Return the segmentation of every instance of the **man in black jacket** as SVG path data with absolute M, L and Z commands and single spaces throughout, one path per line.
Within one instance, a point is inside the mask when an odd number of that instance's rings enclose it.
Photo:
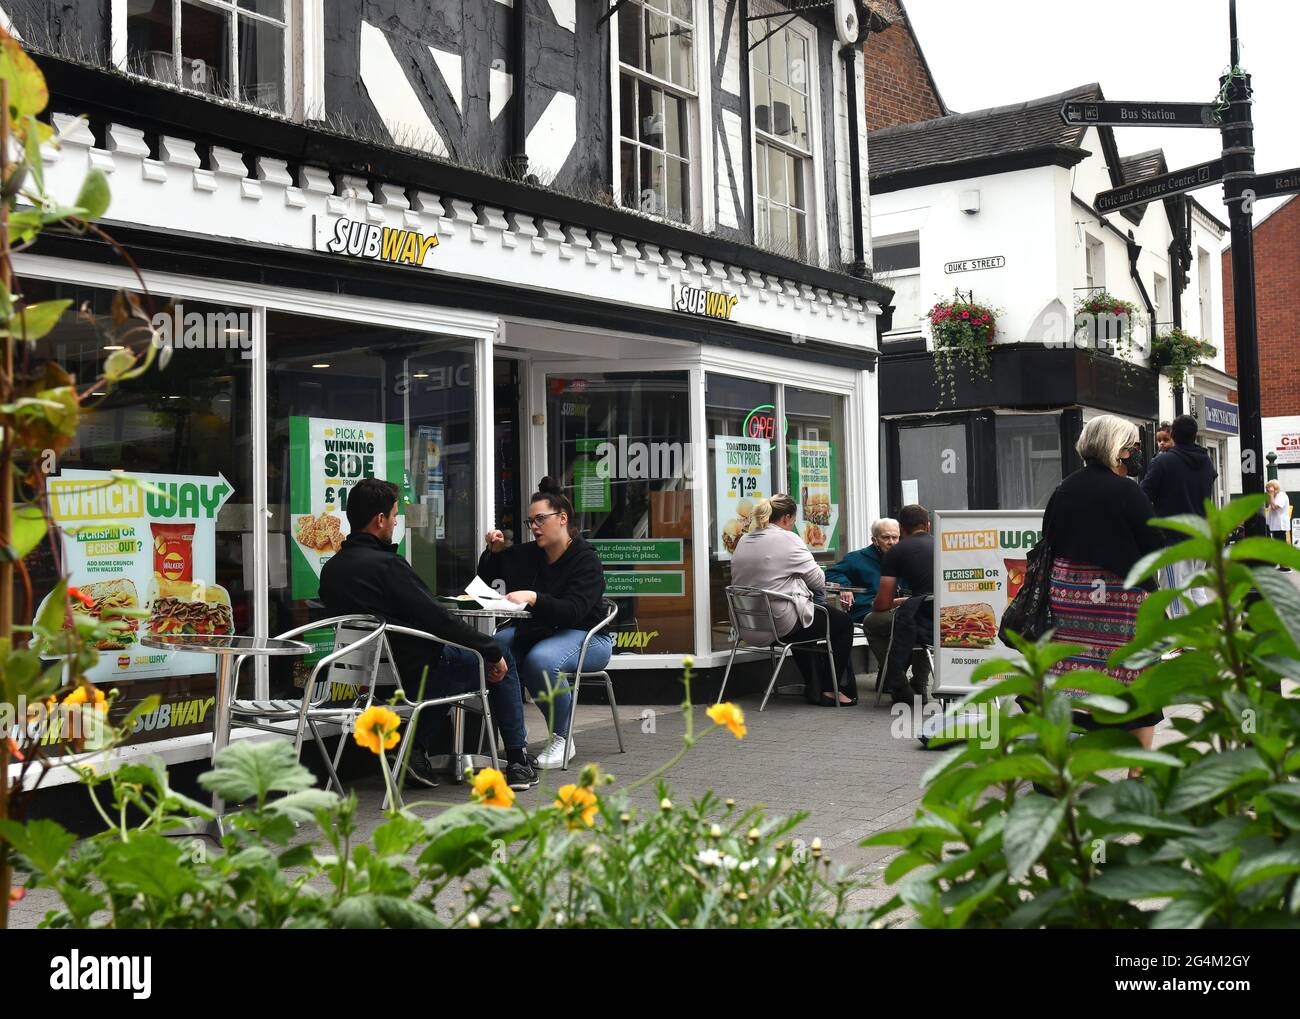
M 506 779 L 512 789 L 527 789 L 539 781 L 526 755 L 527 738 L 519 680 L 512 658 L 489 636 L 455 617 L 440 605 L 410 564 L 397 554 L 391 542 L 398 514 L 398 489 L 393 483 L 367 478 L 350 490 L 346 510 L 351 531 L 339 552 L 327 561 L 321 572 L 320 593 L 330 614 L 366 613 L 398 625 L 425 631 L 448 641 L 473 649 L 484 661 L 493 721 L 500 727 L 506 746 Z M 393 634 L 388 641 L 406 690 L 416 691 L 427 668 L 426 695 L 441 696 L 478 688 L 478 657 L 460 648 L 444 648 L 423 640 Z M 415 741 L 408 774 L 427 785 L 438 784 L 427 759 L 438 728 L 438 711 L 423 711 L 417 730 L 409 737 Z
M 1138 483 L 1151 502 L 1157 518 L 1185 514 L 1204 515 L 1204 501 L 1212 497 L 1217 473 L 1206 450 L 1196 443 L 1198 429 L 1196 420 L 1188 415 L 1180 415 L 1171 424 L 1174 447 L 1157 455 Z M 1204 567 L 1198 563 L 1186 561 L 1159 570 L 1159 586 L 1167 589 L 1183 586 L 1188 579 Z M 1188 539 L 1182 532 L 1162 531 L 1167 546 Z M 1204 588 L 1192 588 L 1189 593 L 1196 604 L 1204 604 L 1210 596 Z M 1180 601 L 1170 606 L 1171 615 L 1181 614 L 1185 608 Z

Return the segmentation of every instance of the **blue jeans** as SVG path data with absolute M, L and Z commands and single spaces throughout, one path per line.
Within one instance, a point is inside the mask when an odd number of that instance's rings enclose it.
M 571 686 L 585 631 L 569 629 L 560 630 L 528 647 L 518 662 L 518 673 L 521 682 L 530 692 L 555 734 L 567 734 L 572 707 Z M 609 634 L 598 634 L 591 639 L 583 665 L 584 673 L 603 670 L 608 664 L 612 653 L 612 642 Z M 517 634 L 514 626 L 497 631 L 496 640 L 509 657 L 514 657 Z M 553 688 L 560 687 L 559 673 L 567 674 L 563 692 L 556 692 L 550 705 L 537 700 L 547 690 L 547 676 Z
M 506 676 L 498 683 L 487 683 L 489 705 L 495 725 L 499 727 L 508 750 L 523 749 L 527 744 L 527 733 L 524 718 L 519 676 L 512 654 L 504 641 L 498 641 L 508 666 Z M 441 664 L 436 671 L 431 671 L 424 692 L 429 698 L 477 690 L 479 681 L 479 658 L 472 653 L 459 648 L 445 647 Z M 441 723 L 441 711 L 435 707 L 422 712 L 414 738 L 415 746 L 430 752 Z M 418 682 L 408 688 L 408 695 L 414 698 Z

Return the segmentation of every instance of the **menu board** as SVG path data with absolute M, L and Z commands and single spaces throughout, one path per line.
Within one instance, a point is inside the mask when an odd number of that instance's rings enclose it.
M 1017 511 L 938 511 L 934 514 L 935 584 L 935 631 L 934 636 L 936 684 L 944 688 L 972 686 L 970 674 L 986 660 L 1007 656 L 1008 650 L 996 638 L 1003 613 L 1023 583 L 1028 553 L 1042 537 L 1042 510 Z
M 291 558 L 291 589 L 294 600 L 318 597 L 321 568 L 340 548 L 350 529 L 346 515 L 347 493 L 363 478 L 376 477 L 398 483 L 405 475 L 405 436 L 401 425 L 327 418 L 294 417 L 290 417 L 290 490 L 292 547 Z M 400 515 L 392 538 L 404 556 L 405 517 Z M 403 507 L 399 498 L 399 515 Z
M 139 638 L 146 633 L 230 634 L 235 632 L 230 593 L 216 582 L 216 519 L 234 489 L 224 477 L 142 473 L 125 476 L 109 472 L 67 469 L 48 483 L 52 513 L 62 532 L 63 560 L 72 586 L 91 601 L 73 600 L 73 613 L 99 619 L 114 619 L 114 610 L 131 609 L 148 611 L 148 618 L 121 617 L 121 631 L 99 642 L 100 661 L 85 674 L 92 683 L 212 673 L 211 656 L 160 651 L 140 647 Z M 45 604 L 44 599 L 35 611 L 38 617 Z
M 726 435 L 713 437 L 715 456 L 715 542 L 718 560 L 730 560 L 741 536 L 747 528 L 755 503 L 771 495 L 771 445 L 765 440 Z
M 417 431 L 417 441 L 413 452 L 416 460 L 415 470 L 417 475 L 423 477 L 425 492 L 422 500 L 430 507 L 434 540 L 445 540 L 445 478 L 443 462 L 443 428 L 439 426 L 420 426 Z
M 796 530 L 812 553 L 838 551 L 840 507 L 836 499 L 838 488 L 838 471 L 832 444 L 827 441 L 799 439 L 788 446 L 792 478 L 792 494 L 797 495 Z

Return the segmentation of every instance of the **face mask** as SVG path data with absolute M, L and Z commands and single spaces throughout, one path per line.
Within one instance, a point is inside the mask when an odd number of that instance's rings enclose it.
M 1128 476 L 1132 478 L 1136 478 L 1141 476 L 1145 467 L 1141 449 L 1130 449 L 1130 454 L 1128 458 L 1123 461 Z

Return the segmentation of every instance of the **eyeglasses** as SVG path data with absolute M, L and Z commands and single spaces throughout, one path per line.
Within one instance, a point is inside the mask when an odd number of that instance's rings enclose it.
M 541 513 L 535 516 L 524 519 L 524 523 L 530 528 L 541 527 L 545 519 L 552 516 L 556 516 L 562 511 L 551 511 L 553 512 Z

